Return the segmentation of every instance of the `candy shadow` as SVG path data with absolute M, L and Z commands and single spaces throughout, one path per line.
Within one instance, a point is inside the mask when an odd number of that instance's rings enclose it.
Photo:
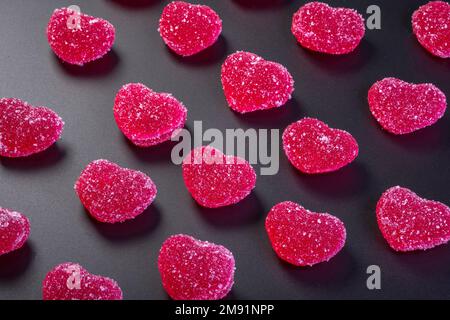
M 206 66 L 217 63 L 223 60 L 227 53 L 228 48 L 228 44 L 226 38 L 222 35 L 220 35 L 216 42 L 211 46 L 200 52 L 191 56 L 184 57 L 179 55 L 174 52 L 168 47 L 166 45 L 166 49 L 168 52 L 170 57 L 177 62 L 185 65 L 197 67 L 202 66 Z
M 106 238 L 112 241 L 125 241 L 130 240 L 133 238 L 145 236 L 153 231 L 159 225 L 161 218 L 161 212 L 155 204 L 151 204 L 145 211 L 134 219 L 119 223 L 112 224 L 99 222 L 93 218 L 87 210 L 83 206 L 83 214 L 87 216 L 99 233 Z
M 432 54 L 421 45 L 418 41 L 414 34 L 411 34 L 406 45 L 412 50 L 408 50 L 409 54 L 416 61 L 425 61 L 429 62 L 433 62 L 432 64 L 428 63 L 426 67 L 429 69 L 430 73 L 434 72 L 438 72 L 450 67 L 450 59 L 446 58 L 441 58 Z
M 235 3 L 241 7 L 245 9 L 259 10 L 266 9 L 271 9 L 284 6 L 289 4 L 293 1 L 289 0 L 231 0 Z
M 419 130 L 409 134 L 401 135 L 395 135 L 381 129 L 386 137 L 395 144 L 409 151 L 412 151 L 420 153 L 433 151 L 441 149 L 446 149 L 449 144 L 450 146 L 450 132 L 448 129 L 448 123 L 444 119 L 440 119 L 436 124 Z
M 450 276 L 450 270 L 448 267 L 450 263 L 450 246 L 445 244 L 425 251 L 421 250 L 410 252 L 396 252 L 389 248 L 396 261 L 400 262 L 404 267 L 419 275 L 426 277 L 432 274 L 436 275 L 438 273 L 447 278 Z
M 32 170 L 41 169 L 52 166 L 60 161 L 65 157 L 66 153 L 65 149 L 62 148 L 56 143 L 49 148 L 39 153 L 31 155 L 26 157 L 14 158 L 9 158 L 1 157 L 0 160 L 1 165 L 8 169 L 17 170 Z
M 260 126 L 266 128 L 276 128 L 283 129 L 293 122 L 302 118 L 306 116 L 305 115 L 301 108 L 300 104 L 297 99 L 293 97 L 284 105 L 280 107 L 266 110 L 262 110 L 251 112 L 244 114 L 232 111 L 235 116 L 240 123 L 246 124 L 254 126 Z
M 256 195 L 254 191 L 251 194 L 237 204 L 219 208 L 207 208 L 200 206 L 193 198 L 192 203 L 194 208 L 202 217 L 207 222 L 212 225 L 219 228 L 238 227 L 243 225 L 256 223 L 261 219 L 264 209 L 257 195 Z
M 372 44 L 365 39 L 363 39 L 358 47 L 353 52 L 343 55 L 333 55 L 312 51 L 303 47 L 298 44 L 299 50 L 306 58 L 321 69 L 328 73 L 338 75 L 357 72 L 366 65 L 368 65 L 376 50 Z
M 0 256 L 0 279 L 3 283 L 3 281 L 10 281 L 20 276 L 26 270 L 34 256 L 34 251 L 31 245 L 28 240 L 23 247 L 19 249 L 4 255 Z
M 349 197 L 362 193 L 369 188 L 370 180 L 370 176 L 368 171 L 360 162 L 356 161 L 337 171 L 323 174 L 311 175 L 301 173 L 292 166 L 291 169 L 301 185 L 314 192 L 334 198 Z
M 176 141 L 166 141 L 160 144 L 154 146 L 146 147 L 140 147 L 135 145 L 128 139 L 122 135 L 124 142 L 127 146 L 136 156 L 139 160 L 146 163 L 157 162 L 171 162 L 171 153 L 174 146 L 180 142 Z
M 114 4 L 116 4 L 124 8 L 137 10 L 152 6 L 162 2 L 161 0 L 107 0 L 110 2 Z
M 105 56 L 95 61 L 90 62 L 82 66 L 74 65 L 64 62 L 52 53 L 56 64 L 67 74 L 71 76 L 78 77 L 94 78 L 99 77 L 103 77 L 109 75 L 116 67 L 120 62 L 120 58 L 114 49 L 111 49 Z
M 311 267 L 297 267 L 282 260 L 277 257 L 280 267 L 291 277 L 297 281 L 303 284 L 315 287 L 326 285 L 327 288 L 334 287 L 338 287 L 348 282 L 351 277 L 356 274 L 355 260 L 346 247 L 344 247 L 338 254 L 327 262 L 320 263 Z

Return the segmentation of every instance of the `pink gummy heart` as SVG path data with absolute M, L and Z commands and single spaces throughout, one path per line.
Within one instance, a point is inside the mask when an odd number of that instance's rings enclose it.
M 395 78 L 386 78 L 375 83 L 370 89 L 368 93 L 368 100 L 370 109 L 374 117 L 384 129 L 394 134 L 407 134 L 434 124 L 439 119 L 444 115 L 447 105 L 445 94 L 432 84 L 411 84 Z
M 237 203 L 250 194 L 256 183 L 256 173 L 250 164 L 244 159 L 237 157 L 225 155 L 220 151 L 211 147 L 203 147 L 194 148 L 185 158 L 182 165 L 183 177 L 186 187 L 196 201 L 204 207 L 213 208 L 225 206 Z
M 146 147 L 161 143 L 170 139 L 174 131 L 183 127 L 186 121 L 187 115 L 187 111 L 183 104 L 170 94 L 166 93 L 158 93 L 153 91 L 142 84 L 138 83 L 131 83 L 123 86 L 116 95 L 114 107 L 114 117 L 119 128 L 126 137 L 137 146 Z
M 333 257 L 343 248 L 346 238 L 346 230 L 344 224 L 337 217 L 324 213 L 314 213 L 293 202 L 287 201 L 275 205 L 270 211 L 266 219 L 265 226 L 272 246 L 277 255 L 283 260 L 291 264 L 298 266 L 311 266 L 318 263 L 330 260 Z
M 109 52 L 115 40 L 115 29 L 113 25 L 107 21 L 103 19 L 87 15 L 68 8 L 61 8 L 54 11 L 49 21 L 47 28 L 47 36 L 49 45 L 55 54 L 62 60 L 71 64 L 80 65 L 99 59 Z
M 43 300 L 122 300 L 122 291 L 117 282 L 112 279 L 105 277 L 91 274 L 79 264 L 68 262 L 57 266 L 47 273 L 42 285 Z
M 76 182 L 74 188 L 82 203 L 92 216 L 99 221 L 110 223 L 122 222 L 134 218 L 140 214 L 152 203 L 156 196 L 157 192 L 156 186 L 150 178 L 142 172 L 129 169 L 123 168 L 107 160 L 97 160 L 92 162 L 85 168 Z
M 304 5 L 294 14 L 291 29 L 298 42 L 304 47 L 313 51 L 337 55 L 350 53 L 357 47 L 364 36 L 365 30 L 364 19 L 356 10 L 345 8 L 335 8 L 331 7 L 327 4 L 319 2 L 312 2 Z
M 319 120 L 311 118 L 304 118 L 288 126 L 285 130 L 282 137 L 284 151 L 290 162 L 299 170 L 305 173 L 312 174 L 331 172 L 339 169 L 350 163 L 357 157 L 359 149 L 356 141 L 351 134 L 345 131 L 328 127 L 328 125 Z
M 450 58 L 450 4 L 443 1 L 431 1 L 414 12 L 412 18 L 412 23 L 413 31 L 421 45 L 427 50 L 434 55 L 443 58 Z
M 184 235 L 175 235 L 168 238 L 161 247 L 158 259 L 158 266 L 162 281 L 163 286 L 171 298 L 177 300 L 216 300 L 221 299 L 227 295 L 231 289 L 234 283 L 235 261 L 232 253 L 226 248 L 220 245 L 198 240 L 190 236 Z
M 252 53 L 240 51 L 227 57 L 222 66 L 221 73 L 221 79 L 224 92 L 227 102 L 232 109 L 238 112 L 243 113 L 279 107 L 283 105 L 289 100 L 294 89 L 294 82 L 292 76 L 285 67 L 278 63 L 267 61 L 260 57 Z
M 222 22 L 218 14 L 208 6 L 204 5 L 195 5 L 181 1 L 174 1 L 167 5 L 164 9 L 159 22 L 159 32 L 165 44 L 177 54 L 183 56 L 191 56 L 209 47 L 215 43 L 219 36 L 222 30 Z
M 391 188 L 384 192 L 377 203 L 376 210 L 378 225 L 384 237 L 392 248 L 397 251 L 408 251 L 429 249 L 439 245 L 447 243 L 450 239 L 450 208 L 440 202 L 423 199 L 409 189 L 397 186 Z
M 18 249 L 22 247 L 28 238 L 30 233 L 30 223 L 27 217 L 20 213 L 1 208 L 0 209 L 0 256 L 2 255 Z
M 19 99 L 13 98 L 2 98 L 0 101 L 0 155 L 6 157 L 22 157 L 37 153 L 45 150 L 55 143 L 60 137 L 63 131 L 64 123 L 60 117 L 53 111 L 45 107 L 34 107 Z

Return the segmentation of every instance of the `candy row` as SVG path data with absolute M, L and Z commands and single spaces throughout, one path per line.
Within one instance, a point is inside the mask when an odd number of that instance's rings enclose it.
M 171 298 L 179 300 L 208 300 L 221 299 L 228 294 L 234 284 L 235 260 L 232 253 L 223 246 L 199 240 L 187 235 L 175 235 L 168 238 L 161 247 L 158 258 L 158 266 L 163 286 Z M 275 205 L 268 214 L 265 223 L 266 231 L 275 252 L 282 260 L 297 266 L 309 266 L 332 259 L 343 247 L 346 240 L 346 230 L 342 221 L 327 213 L 318 213 L 312 212 L 293 202 L 287 201 Z M 383 235 L 393 249 L 399 251 L 410 251 L 420 249 L 428 249 L 450 241 L 450 208 L 441 203 L 421 198 L 410 190 L 398 186 L 388 189 L 377 202 L 376 214 L 379 227 Z M 77 263 L 64 263 L 52 269 L 46 276 L 43 283 L 43 300 L 113 300 L 122 299 L 122 292 L 118 284 L 113 280 L 102 276 L 92 275 Z M 27 218 L 19 213 L 0 208 L 0 226 L 4 229 L 0 241 L 0 255 L 21 248 L 30 234 L 30 225 Z M 131 174 L 144 174 L 127 171 Z

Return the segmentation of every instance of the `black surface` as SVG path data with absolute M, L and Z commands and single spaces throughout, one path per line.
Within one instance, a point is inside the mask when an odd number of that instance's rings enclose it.
M 359 48 L 352 54 L 336 57 L 311 53 L 298 46 L 290 31 L 291 16 L 305 1 L 257 0 L 223 0 L 207 1 L 221 16 L 224 22 L 224 31 L 217 44 L 205 52 L 191 58 L 183 59 L 169 52 L 156 31 L 159 16 L 166 1 L 150 0 L 77 0 L 83 12 L 106 18 L 117 27 L 117 40 L 113 51 L 103 59 L 82 68 L 61 64 L 50 50 L 46 40 L 45 27 L 54 8 L 74 4 L 63 1 L 2 0 L 0 6 L 0 96 L 19 97 L 35 105 L 48 105 L 66 120 L 65 134 L 56 145 L 44 153 L 25 159 L 0 159 L 0 205 L 29 215 L 32 225 L 32 233 L 27 245 L 19 251 L 0 258 L 0 299 L 41 299 L 40 285 L 47 271 L 60 262 L 77 261 L 93 273 L 111 276 L 119 282 L 127 299 L 168 299 L 160 283 L 156 263 L 159 246 L 170 234 L 183 233 L 225 245 L 233 251 L 237 262 L 236 282 L 229 299 L 389 298 L 450 298 L 450 246 L 442 246 L 426 252 L 399 254 L 389 248 L 376 227 L 375 204 L 381 192 L 394 185 L 409 187 L 422 196 L 449 204 L 450 160 L 450 117 L 448 113 L 435 125 L 410 135 L 397 137 L 383 132 L 370 114 L 366 100 L 367 90 L 373 82 L 387 76 L 395 76 L 411 82 L 432 82 L 450 96 L 450 61 L 433 57 L 422 48 L 411 33 L 410 16 L 417 7 L 428 1 L 365 1 L 327 1 L 333 5 L 351 6 L 364 13 L 368 5 L 378 4 L 382 11 L 382 30 L 368 31 Z M 117 128 L 112 115 L 113 100 L 118 89 L 127 82 L 142 82 L 157 91 L 171 92 L 189 108 L 187 127 L 192 128 L 194 120 L 203 120 L 204 128 L 284 128 L 290 123 L 304 116 L 318 117 L 332 126 L 350 131 L 360 143 L 360 155 L 353 164 L 335 173 L 318 176 L 306 176 L 296 172 L 280 150 L 280 170 L 277 176 L 259 176 L 256 189 L 247 199 L 232 207 L 214 210 L 201 209 L 191 198 L 183 184 L 180 168 L 170 162 L 171 142 L 148 149 L 137 149 L 127 142 Z M 332 261 L 310 268 L 295 268 L 281 262 L 272 251 L 264 229 L 264 217 L 273 205 L 284 200 L 295 201 L 314 211 L 333 213 L 345 222 L 349 236 L 345 247 Z M 158 186 L 159 192 L 155 203 L 141 216 L 134 221 L 119 225 L 100 224 L 89 218 L 73 191 L 74 182 L 85 165 L 97 158 L 106 158 L 123 166 L 141 170 L 149 174 Z M 225 56 L 237 50 L 247 50 L 286 65 L 296 81 L 293 99 L 282 109 L 239 116 L 227 107 L 220 85 L 220 67 Z M 366 287 L 366 267 L 373 263 L 382 268 L 382 291 L 369 291 Z

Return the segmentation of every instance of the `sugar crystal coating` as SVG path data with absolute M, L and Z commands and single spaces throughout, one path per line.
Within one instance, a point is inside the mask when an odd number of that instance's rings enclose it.
M 444 114 L 447 106 L 446 97 L 444 93 L 432 84 L 411 84 L 395 78 L 386 78 L 375 83 L 370 89 L 368 93 L 368 100 L 371 113 L 384 129 L 394 134 L 405 134 L 413 132 L 431 125 L 438 121 Z
M 26 102 L 15 98 L 2 98 L 0 101 L 0 155 L 4 157 L 25 157 L 45 150 L 55 143 L 60 137 L 63 131 L 64 123 L 62 119 L 53 111 L 46 107 L 33 107 Z
M 71 9 L 67 8 L 61 8 L 54 11 L 49 21 L 47 28 L 47 36 L 49 45 L 55 54 L 62 60 L 71 64 L 80 65 L 99 59 L 109 52 L 115 40 L 115 28 L 111 23 L 103 19 L 87 15 L 83 13 L 78 13 Z M 73 27 L 70 26 L 73 22 Z
M 234 283 L 235 261 L 232 253 L 226 248 L 220 245 L 198 240 L 190 236 L 181 234 L 169 237 L 163 244 L 160 250 L 158 261 L 158 267 L 161 277 L 163 286 L 171 298 L 177 300 L 216 300 L 224 298 L 230 291 Z
M 20 213 L 6 209 L 0 207 L 0 256 L 21 248 L 25 243 L 29 236 L 30 232 L 30 223 L 27 217 Z
M 363 17 L 355 10 L 346 8 L 335 8 L 331 7 L 327 4 L 319 2 L 310 2 L 303 6 L 294 14 L 291 29 L 298 42 L 304 47 L 313 51 L 338 55 L 350 53 L 357 47 L 364 36 L 365 32 L 365 26 Z
M 268 61 L 257 55 L 249 52 L 239 51 L 228 56 L 222 66 L 221 73 L 221 80 L 224 93 L 229 106 L 235 111 L 243 113 L 274 108 L 282 106 L 289 100 L 294 89 L 294 81 L 291 75 L 284 66 L 276 62 Z
M 209 47 L 215 43 L 219 36 L 222 30 L 222 22 L 218 14 L 212 9 L 205 5 L 195 5 L 181 1 L 173 1 L 166 6 L 163 11 L 159 23 L 159 32 L 166 45 L 176 53 L 182 56 L 191 56 Z
M 311 266 L 318 263 L 330 260 L 333 257 L 341 250 L 345 243 L 346 237 L 346 230 L 344 224 L 336 217 L 326 213 L 314 213 L 293 202 L 287 201 L 275 205 L 270 211 L 266 219 L 265 226 L 272 246 L 277 255 L 283 260 L 291 264 L 298 266 Z
M 182 166 L 183 177 L 186 187 L 196 201 L 204 207 L 213 208 L 231 205 L 237 203 L 249 195 L 256 183 L 256 173 L 250 164 L 244 159 L 224 154 L 215 148 L 202 146 L 194 149 L 184 158 Z
M 123 168 L 107 160 L 100 159 L 92 162 L 85 168 L 76 182 L 74 188 L 81 201 L 84 206 L 94 218 L 101 222 L 112 223 L 122 222 L 134 218 L 140 214 L 152 203 L 156 196 L 157 192 L 156 187 L 151 178 L 139 171 Z
M 130 83 L 123 86 L 116 95 L 114 107 L 114 117 L 119 128 L 126 137 L 137 146 L 146 147 L 161 143 L 170 139 L 174 131 L 183 127 L 185 124 L 187 116 L 187 110 L 181 102 L 168 93 L 157 93 L 140 83 Z
M 398 186 L 389 189 L 383 193 L 378 202 L 376 208 L 376 214 L 379 227 L 384 237 L 393 250 L 400 251 L 426 250 L 445 243 L 450 240 L 450 208 L 442 203 L 422 198 L 409 189 Z
M 432 1 L 420 7 L 420 8 L 413 13 L 412 22 L 413 31 L 421 45 L 427 50 L 434 55 L 443 58 L 450 58 L 450 5 L 448 2 L 440 1 Z
M 311 118 L 303 118 L 287 127 L 283 133 L 282 139 L 283 143 L 283 148 L 288 159 L 298 170 L 308 174 L 326 173 L 340 169 L 353 161 L 357 157 L 359 150 L 358 144 L 351 134 L 345 131 L 331 128 L 323 122 L 319 120 Z
M 105 277 L 91 274 L 79 264 L 70 262 L 66 262 L 58 265 L 48 272 L 43 282 L 42 287 L 43 300 L 122 300 L 123 295 L 121 289 L 115 280 Z

